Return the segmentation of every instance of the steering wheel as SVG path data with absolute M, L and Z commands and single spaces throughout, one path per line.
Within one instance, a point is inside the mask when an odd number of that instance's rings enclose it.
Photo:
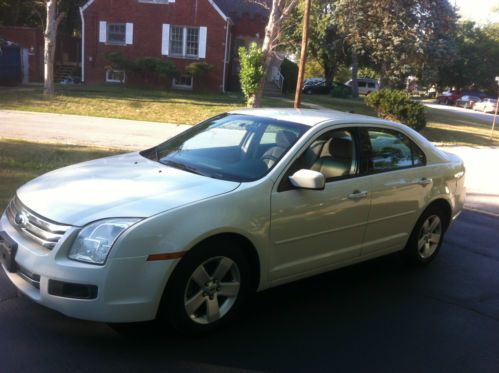
M 268 163 L 264 161 L 268 160 L 272 162 L 273 163 L 268 164 L 268 168 L 269 168 L 275 163 L 278 161 L 278 158 L 270 154 L 265 154 L 260 158 L 264 163 Z

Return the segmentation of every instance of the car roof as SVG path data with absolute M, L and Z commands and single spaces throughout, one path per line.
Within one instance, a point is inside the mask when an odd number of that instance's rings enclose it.
M 240 114 L 258 116 L 279 120 L 303 124 L 309 126 L 314 126 L 321 123 L 326 122 L 353 123 L 355 122 L 362 123 L 385 124 L 398 125 L 395 123 L 379 119 L 374 117 L 326 109 L 303 109 L 281 108 L 260 108 L 258 109 L 243 109 L 231 111 L 230 114 Z

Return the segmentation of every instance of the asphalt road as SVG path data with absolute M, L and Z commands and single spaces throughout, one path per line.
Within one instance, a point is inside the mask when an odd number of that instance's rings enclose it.
M 266 291 L 256 295 L 244 318 L 234 326 L 212 335 L 194 338 L 181 338 L 166 331 L 152 331 L 145 327 L 146 332 L 134 337 L 123 337 L 104 324 L 74 320 L 42 307 L 17 294 L 2 272 L 0 276 L 0 372 L 83 372 L 118 371 L 122 372 L 151 371 L 278 371 L 419 372 L 499 372 L 499 261 L 499 219 L 472 212 L 465 211 L 447 234 L 439 256 L 425 269 L 409 269 L 402 264 L 396 254 L 365 263 Z

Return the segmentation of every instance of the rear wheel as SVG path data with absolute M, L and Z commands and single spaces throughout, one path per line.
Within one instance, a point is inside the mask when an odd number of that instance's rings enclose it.
M 178 265 L 171 277 L 165 290 L 159 312 L 158 318 L 166 321 L 174 328 L 183 333 L 187 334 L 208 332 L 220 328 L 233 320 L 239 313 L 250 292 L 250 267 L 248 261 L 243 252 L 237 245 L 224 241 L 214 241 L 209 244 L 203 244 L 187 254 Z
M 406 246 L 402 253 L 403 258 L 410 264 L 415 265 L 423 265 L 432 261 L 438 253 L 442 242 L 447 224 L 447 218 L 441 209 L 437 206 L 432 206 L 425 211 L 418 220 L 413 230 Z

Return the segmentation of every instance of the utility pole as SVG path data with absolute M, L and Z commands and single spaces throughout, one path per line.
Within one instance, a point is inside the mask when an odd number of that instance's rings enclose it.
M 490 135 L 491 140 L 493 139 L 496 122 L 499 106 L 499 96 L 498 94 L 494 116 L 491 132 L 491 137 Z M 499 76 L 495 78 L 495 79 L 499 86 Z M 498 91 L 499 93 L 499 90 Z
M 311 0 L 305 0 L 305 6 L 303 26 L 302 40 L 301 53 L 297 83 L 295 95 L 294 108 L 299 109 L 301 105 L 301 98 L 306 61 L 307 56 L 308 42 L 309 20 L 310 16 Z

